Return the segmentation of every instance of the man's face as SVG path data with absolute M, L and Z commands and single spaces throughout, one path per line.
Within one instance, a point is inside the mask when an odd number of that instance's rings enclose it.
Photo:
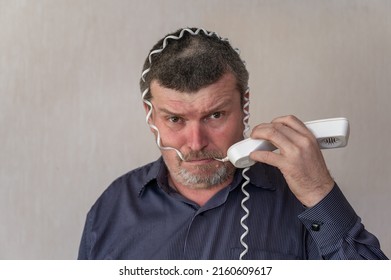
M 235 169 L 230 162 L 222 163 L 213 158 L 224 158 L 229 147 L 243 138 L 243 113 L 240 94 L 236 86 L 236 78 L 231 74 L 225 74 L 219 81 L 196 92 L 192 93 L 181 92 L 163 87 L 157 81 L 153 81 L 150 87 L 154 109 L 151 120 L 159 130 L 163 147 L 172 147 L 178 150 L 183 154 L 185 161 L 181 160 L 174 150 L 162 150 L 162 156 L 168 168 L 171 181 L 174 185 L 179 184 L 191 188 L 208 188 L 230 183 Z

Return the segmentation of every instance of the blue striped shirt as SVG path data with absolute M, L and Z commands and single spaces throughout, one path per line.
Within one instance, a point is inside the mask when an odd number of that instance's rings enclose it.
M 244 181 L 241 170 L 237 170 L 233 182 L 219 192 L 201 207 L 177 193 L 168 185 L 166 165 L 161 159 L 125 174 L 113 182 L 100 197 L 88 213 L 79 250 L 79 259 L 226 259 L 238 259 L 244 248 L 239 239 L 244 230 L 239 222 L 245 213 L 241 206 L 241 202 L 244 197 L 241 186 Z M 245 187 L 251 198 L 245 204 L 250 213 L 245 222 L 250 230 L 244 240 L 249 247 L 245 259 L 388 259 L 381 250 L 377 238 L 366 230 L 337 185 L 333 189 L 324 199 L 315 206 L 307 209 L 295 198 L 278 169 L 264 164 L 257 163 L 246 173 L 250 178 L 250 183 Z

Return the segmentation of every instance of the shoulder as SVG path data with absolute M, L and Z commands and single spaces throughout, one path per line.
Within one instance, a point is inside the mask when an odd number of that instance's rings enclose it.
M 158 168 L 159 161 L 155 161 L 145 165 L 132 170 L 120 176 L 113 181 L 103 194 L 103 196 L 107 192 L 125 191 L 122 189 L 127 189 L 129 188 L 137 190 L 139 186 L 140 188 L 144 185 L 150 180 L 155 177 L 155 174 L 150 174 L 154 169 Z
M 94 215 L 95 212 L 106 211 L 110 209 L 116 208 L 122 205 L 127 204 L 131 204 L 136 202 L 138 198 L 140 193 L 145 185 L 152 180 L 156 178 L 156 174 L 160 168 L 161 162 L 160 160 L 145 165 L 130 171 L 120 176 L 113 181 L 104 191 L 98 198 L 94 204 L 91 208 L 89 212 L 90 215 Z

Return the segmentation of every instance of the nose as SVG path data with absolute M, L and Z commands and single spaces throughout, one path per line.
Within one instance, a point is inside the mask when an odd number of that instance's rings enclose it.
M 208 144 L 209 143 L 207 130 L 206 129 L 202 124 L 198 122 L 193 122 L 195 123 L 188 124 L 187 137 L 187 145 L 190 150 L 195 151 L 200 151 L 205 148 Z

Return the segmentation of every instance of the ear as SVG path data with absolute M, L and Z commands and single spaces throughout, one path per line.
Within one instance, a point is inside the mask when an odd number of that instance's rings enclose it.
M 147 115 L 150 110 L 150 106 L 144 102 L 143 101 L 143 106 L 146 113 Z
M 151 109 L 152 111 L 153 112 L 152 108 L 147 104 L 144 102 L 143 101 L 143 106 L 147 116 Z M 152 113 L 147 121 L 149 125 L 149 127 L 152 123 L 153 125 L 153 119 L 152 121 L 153 114 L 154 113 Z M 155 134 L 155 130 L 150 127 L 150 131 L 151 129 L 151 132 Z

